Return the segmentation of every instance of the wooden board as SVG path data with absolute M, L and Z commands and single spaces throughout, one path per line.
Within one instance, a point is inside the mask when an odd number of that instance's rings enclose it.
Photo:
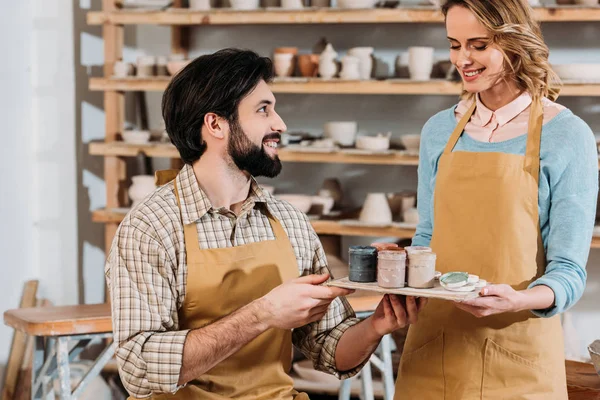
M 334 280 L 327 283 L 327 285 L 351 289 L 371 291 L 381 293 L 385 293 L 421 297 L 433 298 L 446 300 L 461 301 L 479 297 L 479 291 L 468 292 L 466 293 L 449 291 L 441 287 L 437 280 L 433 289 L 419 289 L 406 287 L 397 289 L 387 289 L 379 287 L 376 282 L 368 283 L 362 283 L 352 282 L 346 277 L 343 278 Z
M 12 344 L 4 379 L 4 386 L 2 392 L 2 400 L 12 400 L 14 397 L 21 368 L 26 352 L 27 342 L 27 336 L 22 332 L 17 330 L 14 332 Z M 20 303 L 21 308 L 25 309 L 28 307 L 35 307 L 38 284 L 37 280 L 26 281 Z
M 111 312 L 109 304 L 94 304 L 92 305 L 86 305 L 51 307 L 32 308 L 9 310 L 4 313 L 4 320 L 5 324 L 29 335 L 50 336 L 112 332 Z
M 569 400 L 600 400 L 600 377 L 596 372 L 594 366 L 591 364 L 568 360 L 565 362 Z

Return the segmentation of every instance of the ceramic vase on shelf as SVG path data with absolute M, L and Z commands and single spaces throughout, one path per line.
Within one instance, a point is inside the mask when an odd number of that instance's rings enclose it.
M 155 177 L 151 175 L 138 175 L 136 176 L 132 176 L 132 182 L 133 182 L 128 191 L 129 196 L 132 201 L 132 208 L 138 205 L 141 200 L 142 200 L 156 188 L 155 181 Z
M 361 60 L 357 57 L 347 55 L 342 58 L 342 69 L 340 73 L 340 78 L 348 80 L 356 80 L 361 79 L 361 72 L 359 68 Z
M 359 218 L 360 221 L 365 223 L 382 224 L 388 224 L 392 222 L 392 214 L 388 202 L 387 197 L 385 193 L 369 193 L 367 196 L 362 208 Z
M 359 71 L 360 69 L 360 79 L 367 80 L 371 78 L 373 67 L 373 61 L 372 57 L 374 49 L 373 47 L 356 47 L 348 50 L 348 55 L 356 57 L 360 60 Z
M 336 61 L 337 53 L 333 48 L 333 46 L 329 43 L 319 57 L 319 74 L 322 78 L 327 79 L 331 79 L 336 75 L 337 71 L 337 66 Z
M 295 68 L 295 55 L 291 53 L 278 53 L 274 55 L 274 64 L 275 72 L 278 77 L 288 77 L 292 76 Z

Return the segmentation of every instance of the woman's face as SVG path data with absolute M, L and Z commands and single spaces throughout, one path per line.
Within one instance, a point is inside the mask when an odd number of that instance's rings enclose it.
M 471 93 L 478 93 L 483 92 L 495 86 L 500 82 L 504 72 L 504 61 L 502 53 L 492 44 L 490 34 L 484 26 L 479 22 L 474 13 L 462 6 L 454 6 L 447 13 L 446 22 L 447 36 L 450 43 L 450 59 L 460 73 L 463 81 L 465 90 Z

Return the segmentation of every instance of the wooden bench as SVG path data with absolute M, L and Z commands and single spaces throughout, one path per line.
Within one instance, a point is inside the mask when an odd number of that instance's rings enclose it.
M 32 399 L 45 399 L 52 388 L 51 383 L 58 377 L 60 384 L 58 395 L 60 399 L 77 399 L 88 384 L 99 374 L 103 367 L 112 357 L 114 353 L 114 346 L 111 341 L 96 359 L 89 370 L 72 392 L 71 385 L 70 363 L 90 344 L 99 340 L 112 338 L 112 326 L 110 304 L 96 304 L 94 305 L 85 305 L 54 307 L 25 308 L 6 311 L 3 316 L 5 324 L 32 337 L 34 341 L 31 390 Z

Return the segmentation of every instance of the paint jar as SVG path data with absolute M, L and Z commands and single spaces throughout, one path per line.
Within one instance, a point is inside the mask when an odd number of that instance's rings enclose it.
M 406 266 L 406 253 L 402 250 L 383 250 L 378 252 L 377 277 L 378 286 L 385 288 L 401 288 L 405 286 Z
M 375 282 L 377 273 L 377 248 L 370 246 L 351 246 L 349 250 L 349 280 L 355 282 Z
M 436 259 L 436 253 L 421 251 L 415 251 L 417 252 L 408 253 L 408 261 L 407 274 L 408 286 L 414 288 L 434 288 Z

